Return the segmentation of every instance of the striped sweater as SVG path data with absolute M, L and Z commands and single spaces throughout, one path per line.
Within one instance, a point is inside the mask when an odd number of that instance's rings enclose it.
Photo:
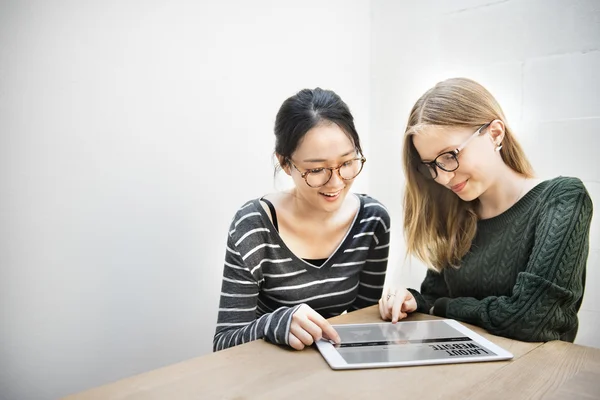
M 388 260 L 390 229 L 390 218 L 384 206 L 369 196 L 357 195 L 360 201 L 359 209 L 345 237 L 340 245 L 322 265 L 317 267 L 299 258 L 288 249 L 271 222 L 258 199 L 252 200 L 239 209 L 232 221 L 228 236 L 217 325 L 213 341 L 213 350 L 216 351 L 261 338 L 277 344 L 287 344 L 292 315 L 301 304 L 307 304 L 326 318 L 338 315 L 345 311 L 357 310 L 377 303 L 382 292 Z

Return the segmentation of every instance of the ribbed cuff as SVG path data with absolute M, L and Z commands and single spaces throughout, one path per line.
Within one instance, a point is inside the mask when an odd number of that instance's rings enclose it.
M 284 306 L 273 311 L 266 321 L 264 329 L 264 339 L 272 343 L 279 344 L 288 344 L 288 340 L 291 322 L 293 315 L 301 305 L 298 305 L 293 308 L 291 308 Z
M 419 312 L 428 314 L 430 306 L 426 299 L 417 291 L 409 288 L 408 291 L 412 294 L 415 299 L 417 303 L 417 307 L 416 311 Z
M 440 317 L 446 317 L 447 315 L 447 308 L 450 298 L 448 298 L 442 297 L 444 298 L 440 298 L 435 301 L 433 310 L 433 314 Z

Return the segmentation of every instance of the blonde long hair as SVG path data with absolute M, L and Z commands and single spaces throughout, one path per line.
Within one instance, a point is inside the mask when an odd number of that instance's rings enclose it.
M 403 149 L 403 163 L 406 180 L 406 188 L 404 196 L 404 231 L 409 255 L 414 255 L 431 268 L 439 271 L 448 266 L 458 267 L 462 258 L 467 254 L 475 237 L 478 217 L 475 210 L 478 200 L 467 203 L 446 188 L 432 180 L 426 179 L 417 169 L 421 159 L 413 143 L 412 137 L 426 126 L 467 127 L 476 129 L 480 126 L 496 119 L 503 121 L 505 128 L 505 133 L 500 154 L 505 164 L 515 171 L 528 177 L 533 177 L 533 170 L 522 149 L 508 125 L 502 109 L 493 96 L 481 85 L 469 79 L 463 78 L 453 78 L 441 82 L 429 90 L 416 102 L 411 111 L 405 133 Z

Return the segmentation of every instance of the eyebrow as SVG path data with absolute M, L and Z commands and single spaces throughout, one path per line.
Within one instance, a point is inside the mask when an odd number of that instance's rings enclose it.
M 320 163 L 328 161 L 329 160 L 323 159 L 306 159 L 302 161 L 304 162 L 313 163 Z M 356 149 L 353 149 L 349 151 L 340 156 L 340 158 L 345 157 L 351 154 L 356 152 Z
M 448 146 L 437 153 L 436 157 L 437 157 L 442 154 L 452 151 L 458 148 L 458 146 Z M 432 162 L 433 160 L 434 159 L 428 160 L 423 160 L 423 159 L 420 161 L 425 162 Z

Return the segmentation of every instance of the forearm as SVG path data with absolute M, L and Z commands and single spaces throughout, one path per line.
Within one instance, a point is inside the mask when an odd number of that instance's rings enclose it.
M 282 307 L 271 313 L 265 314 L 257 319 L 255 318 L 248 320 L 235 315 L 238 311 L 232 311 L 229 309 L 225 312 L 219 310 L 219 315 L 227 315 L 231 313 L 230 317 L 220 317 L 217 325 L 217 329 L 213 341 L 213 351 L 217 351 L 255 340 L 263 338 L 273 343 L 280 344 L 288 344 L 288 339 L 291 320 L 293 314 L 299 306 L 291 308 L 289 307 Z
M 433 307 L 437 299 L 448 297 L 449 293 L 447 285 L 445 280 L 443 271 L 439 272 L 432 270 L 428 270 L 424 279 L 421 285 L 421 290 L 419 291 L 412 289 L 408 289 L 414 297 L 417 303 L 417 312 L 430 313 L 431 308 Z
M 459 320 L 480 326 L 493 334 L 525 341 L 546 341 L 560 339 L 568 332 L 577 327 L 577 310 L 575 306 L 581 295 L 582 287 L 576 287 L 569 290 L 538 277 L 524 273 L 519 275 L 518 284 L 528 290 L 518 292 L 512 296 L 488 297 L 481 300 L 468 297 L 454 298 L 440 298 L 435 302 L 434 314 L 440 316 Z
M 430 313 L 432 307 L 437 297 L 426 296 L 414 289 L 408 288 L 410 289 L 406 289 L 411 292 L 417 303 L 417 307 L 416 312 L 426 313 Z

